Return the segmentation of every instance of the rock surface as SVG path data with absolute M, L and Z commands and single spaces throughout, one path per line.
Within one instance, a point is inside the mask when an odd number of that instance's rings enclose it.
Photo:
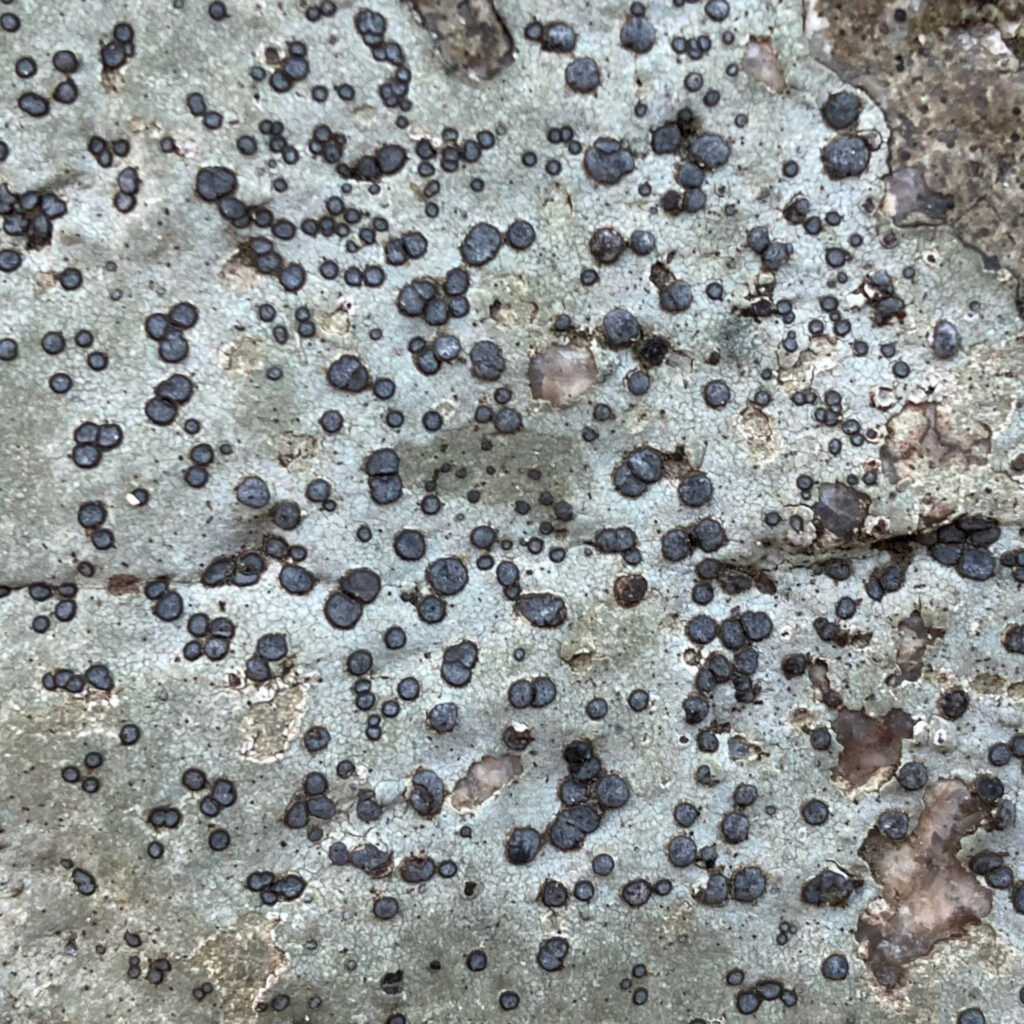
M 518 0 L 380 0 L 371 8 L 324 0 L 111 0 L 105 4 L 0 2 L 0 626 L 6 658 L 0 716 L 0 1022 L 248 1022 L 733 1021 L 750 1014 L 816 1024 L 1014 1021 L 1023 1011 L 1024 848 L 1015 805 L 1024 754 L 1024 426 L 1021 379 L 1018 6 L 746 0 L 636 4 L 573 0 L 542 16 Z

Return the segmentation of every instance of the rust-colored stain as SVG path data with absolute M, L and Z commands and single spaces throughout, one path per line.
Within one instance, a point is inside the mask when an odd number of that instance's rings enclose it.
M 991 450 L 992 430 L 985 424 L 977 421 L 965 422 L 962 415 L 956 423 L 946 408 L 934 402 L 911 403 L 888 420 L 886 439 L 881 448 L 881 461 L 888 479 L 893 483 L 922 471 L 949 465 L 965 468 L 986 464 Z
M 412 6 L 423 25 L 434 38 L 436 48 L 447 70 L 471 81 L 491 79 L 511 64 L 515 55 L 515 47 L 503 20 L 491 0 L 412 0 Z
M 959 861 L 957 855 L 962 839 L 982 826 L 986 811 L 980 800 L 959 779 L 941 780 L 931 792 L 916 829 L 904 842 L 893 843 L 873 831 L 859 851 L 882 888 L 883 909 L 865 910 L 858 921 L 856 937 L 864 945 L 866 962 L 880 985 L 891 989 L 905 982 L 907 965 L 929 953 L 936 943 L 962 936 L 992 910 L 992 894 Z
M 889 776 L 901 760 L 901 742 L 912 734 L 913 721 L 910 715 L 899 709 L 893 708 L 882 718 L 873 717 L 862 711 L 839 710 L 834 725 L 834 730 L 842 749 L 836 770 L 836 778 L 855 788 L 868 784 L 884 769 Z
M 1024 37 L 1018 32 L 1024 6 L 1015 0 L 987 3 L 934 0 L 919 5 L 886 3 L 881 0 L 806 0 L 805 29 L 813 54 L 850 84 L 866 91 L 884 112 L 890 131 L 890 199 L 896 217 L 907 224 L 947 223 L 962 239 L 985 255 L 988 270 L 1003 266 L 1019 278 L 1024 274 L 1024 234 L 1021 230 L 1024 185 L 1016 171 L 1021 141 L 1020 109 L 1024 108 L 1024 74 L 1016 65 L 1024 50 Z

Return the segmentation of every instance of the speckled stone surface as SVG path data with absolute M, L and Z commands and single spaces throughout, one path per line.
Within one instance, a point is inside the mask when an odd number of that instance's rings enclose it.
M 865 5 L 862 22 L 830 0 L 626 4 L 578 0 L 542 11 L 513 0 L 397 3 L 0 0 L 0 800 L 0 1022 L 384 1022 L 619 1021 L 1003 1024 L 1024 1014 L 1024 853 L 1016 806 L 1024 753 L 1024 539 L 1016 133 L 1020 17 L 1012 5 Z

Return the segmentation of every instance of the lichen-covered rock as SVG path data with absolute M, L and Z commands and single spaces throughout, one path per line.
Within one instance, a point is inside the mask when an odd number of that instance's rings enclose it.
M 575 0 L 548 11 L 514 0 L 83 3 L 0 3 L 0 632 L 7 658 L 0 718 L 0 1018 L 21 1021 L 544 1021 L 723 1020 L 782 1012 L 796 1023 L 1013 1021 L 1021 1008 L 1024 871 L 1015 804 L 1023 749 L 1024 422 L 1020 410 L 1019 13 L 1007 6 L 730 0 L 652 5 Z

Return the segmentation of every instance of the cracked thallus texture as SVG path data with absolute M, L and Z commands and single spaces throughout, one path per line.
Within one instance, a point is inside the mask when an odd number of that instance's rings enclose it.
M 1018 11 L 756 0 L 636 4 L 571 2 L 540 13 L 516 0 L 128 2 L 15 2 L 0 4 L 0 616 L 5 685 L 0 710 L 0 1022 L 203 1021 L 443 1022 L 791 1019 L 795 1021 L 1005 1022 L 1021 1012 L 1022 840 L 1014 809 L 1021 769 L 1024 430 L 1015 223 Z

